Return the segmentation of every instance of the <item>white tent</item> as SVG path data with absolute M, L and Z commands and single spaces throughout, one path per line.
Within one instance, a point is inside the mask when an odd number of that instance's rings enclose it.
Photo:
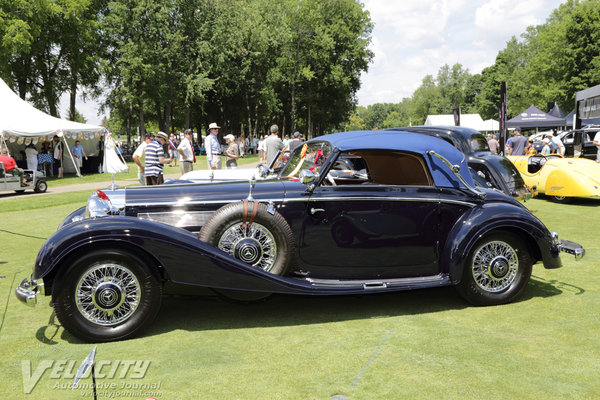
M 460 126 L 474 129 L 480 131 L 487 131 L 498 130 L 498 122 L 493 120 L 488 120 L 484 121 L 479 114 L 461 114 L 460 119 Z M 454 126 L 454 114 L 447 114 L 445 115 L 428 115 L 424 125 L 427 126 Z M 495 121 L 495 126 L 491 121 Z
M 37 109 L 21 98 L 10 89 L 2 79 L 0 79 L 0 142 L 5 143 L 12 154 L 18 159 L 20 151 L 29 143 L 37 143 L 52 139 L 55 134 L 61 137 L 65 144 L 65 149 L 69 149 L 65 154 L 65 161 L 63 165 L 65 172 L 75 172 L 74 165 L 70 156 L 70 149 L 79 139 L 87 155 L 98 154 L 97 145 L 101 137 L 106 131 L 104 127 L 74 122 L 57 118 L 49 115 Z
M 493 119 L 489 119 L 482 122 L 484 122 L 484 129 L 481 129 L 481 131 L 499 131 L 499 121 L 497 121 Z

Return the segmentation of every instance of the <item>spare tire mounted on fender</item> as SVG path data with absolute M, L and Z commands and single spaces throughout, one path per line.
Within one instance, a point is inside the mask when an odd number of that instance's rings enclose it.
M 199 239 L 213 245 L 246 263 L 274 274 L 284 275 L 289 268 L 293 257 L 293 235 L 290 227 L 286 220 L 277 211 L 273 215 L 269 213 L 265 204 L 254 202 L 243 201 L 229 204 L 222 207 L 213 216 L 202 228 L 199 235 Z

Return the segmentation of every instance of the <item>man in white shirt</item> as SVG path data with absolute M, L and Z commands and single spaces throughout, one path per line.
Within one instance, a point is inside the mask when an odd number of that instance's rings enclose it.
M 191 129 L 186 129 L 184 133 L 184 138 L 179 144 L 177 148 L 178 153 L 181 155 L 181 160 L 180 167 L 182 175 L 193 170 L 194 155 L 193 150 L 192 143 L 193 137 L 193 133 Z
M 207 161 L 208 169 L 221 169 L 221 147 L 217 137 L 220 127 L 214 122 L 209 125 L 209 134 L 205 140 L 205 148 L 207 156 Z
M 145 152 L 146 146 L 154 139 L 154 135 L 150 133 L 146 133 L 144 139 L 144 141 L 138 146 L 133 154 L 132 158 L 138 167 L 138 179 L 143 186 L 146 183 L 144 174 L 145 170 L 144 168 L 145 164 Z

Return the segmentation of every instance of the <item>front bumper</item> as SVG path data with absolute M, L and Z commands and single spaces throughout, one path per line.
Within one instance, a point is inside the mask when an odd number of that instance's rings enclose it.
M 45 294 L 44 289 L 44 285 L 42 281 L 37 281 L 30 277 L 29 279 L 25 278 L 17 287 L 15 291 L 16 297 L 22 302 L 28 305 L 28 306 L 33 307 L 37 304 L 37 294 L 43 295 Z
M 578 243 L 566 240 L 558 240 L 558 248 L 561 252 L 565 252 L 574 256 L 576 261 L 580 260 L 585 254 L 585 249 Z

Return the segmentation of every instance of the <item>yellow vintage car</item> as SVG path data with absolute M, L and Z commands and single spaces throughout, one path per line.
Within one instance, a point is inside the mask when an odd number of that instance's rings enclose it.
M 536 187 L 537 192 L 551 197 L 558 202 L 566 202 L 575 197 L 593 197 L 600 198 L 600 164 L 588 159 L 578 158 L 567 158 L 554 154 L 544 156 L 539 154 L 520 156 L 510 156 L 506 157 L 516 166 L 526 185 L 531 188 Z

